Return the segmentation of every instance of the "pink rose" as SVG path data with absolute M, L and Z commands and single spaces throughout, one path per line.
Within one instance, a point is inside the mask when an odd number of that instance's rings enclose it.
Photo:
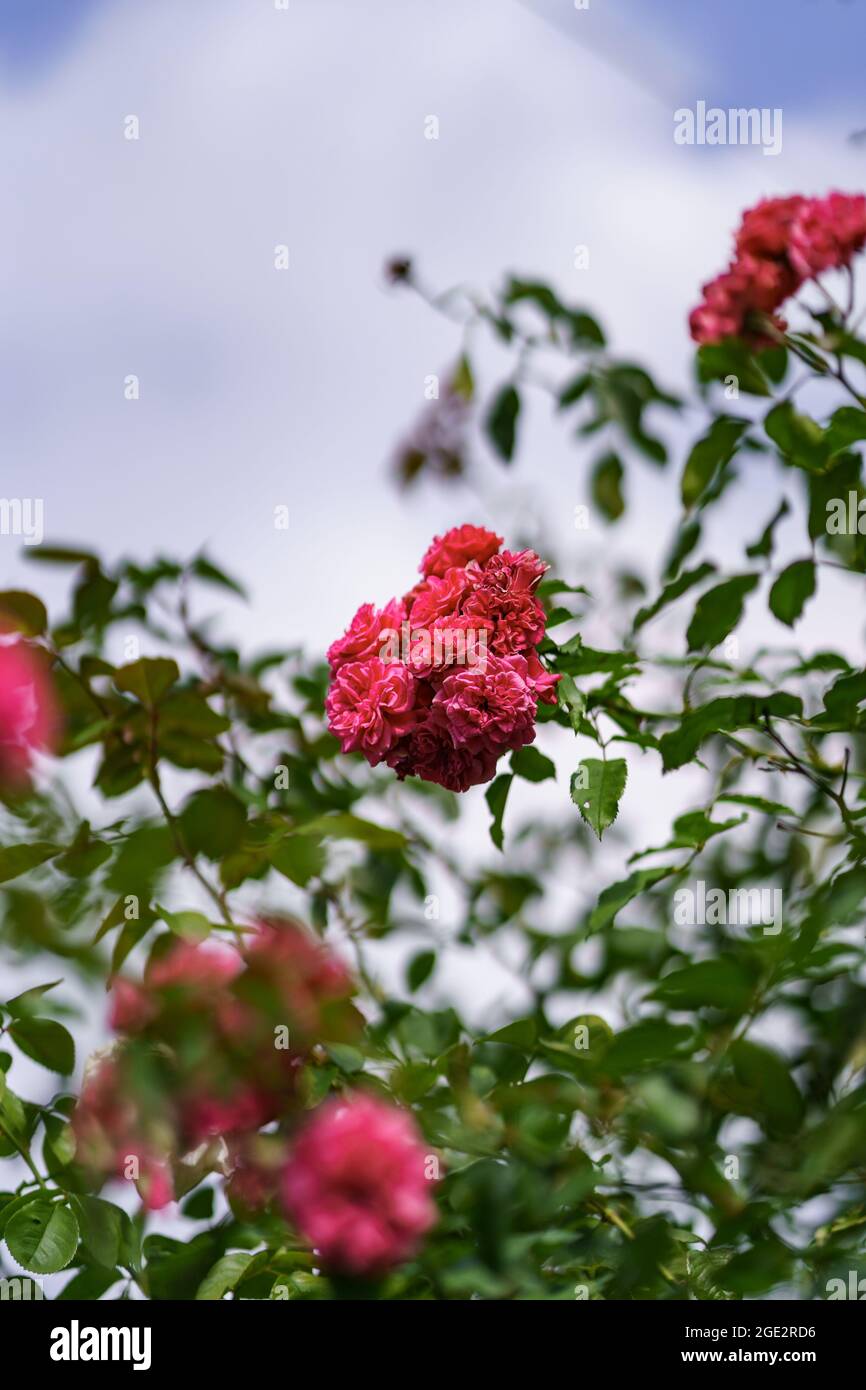
M 416 588 L 410 611 L 410 626 L 412 631 L 430 627 L 440 618 L 457 615 L 464 599 L 472 590 L 476 575 L 463 568 L 450 568 L 443 577 L 431 577 Z
M 752 324 L 752 315 L 759 314 L 773 317 L 775 310 L 798 288 L 800 278 L 787 262 L 743 255 L 725 272 L 704 286 L 704 302 L 690 313 L 691 336 L 699 343 L 710 344 L 732 336 L 740 337 L 754 347 L 767 346 L 772 340 Z
M 382 650 L 389 632 L 399 633 L 407 612 L 402 601 L 392 599 L 381 611 L 369 603 L 363 604 L 357 611 L 344 635 L 328 647 L 327 658 L 334 673 L 349 662 L 362 661 L 375 656 L 382 656 Z
M 854 254 L 862 250 L 866 241 L 866 195 L 850 195 L 834 192 L 823 199 L 810 200 L 802 206 L 791 228 L 790 245 L 790 259 L 797 271 L 805 278 L 813 277 L 827 270 L 848 266 Z
M 471 668 L 456 670 L 447 674 L 433 701 L 432 712 L 439 726 L 446 728 L 456 748 L 464 746 L 474 752 L 515 749 L 533 740 L 536 698 L 525 659 L 520 656 L 497 657 L 490 654 L 484 670 Z
M 251 1087 L 240 1087 L 233 1095 L 222 1097 L 218 1095 L 194 1095 L 188 1099 L 183 1109 L 183 1133 L 190 1147 L 194 1147 L 206 1139 L 220 1135 L 232 1135 L 256 1131 L 276 1117 L 279 1107 L 274 1098 Z
M 10 788 L 26 787 L 33 753 L 37 750 L 51 750 L 56 744 L 59 733 L 59 714 L 45 663 L 40 651 L 18 638 L 0 643 L 0 785 Z
M 528 670 L 527 677 L 528 682 L 533 689 L 538 699 L 545 703 L 552 705 L 557 703 L 556 685 L 563 677 L 559 674 L 553 674 L 544 667 L 534 649 L 530 649 L 525 655 Z
M 408 733 L 417 720 L 415 677 L 403 664 L 372 658 L 363 662 L 352 662 L 340 668 L 332 681 L 326 701 L 330 730 L 339 739 L 343 753 L 361 751 L 373 767 L 381 762 L 397 739 Z
M 401 780 L 413 774 L 454 792 L 463 792 L 473 786 L 489 782 L 494 774 L 500 750 L 483 747 L 476 751 L 467 746 L 455 747 L 447 728 L 429 721 L 416 729 L 393 750 L 387 761 Z
M 282 1197 L 289 1216 L 328 1268 L 357 1276 L 376 1276 L 411 1257 L 424 1234 L 435 1223 L 436 1211 L 425 1170 L 427 1153 L 411 1115 L 371 1096 L 359 1094 L 350 1098 L 329 1100 L 313 1113 L 298 1137 L 283 1174 Z
M 143 987 L 123 978 L 118 978 L 113 985 L 109 1018 L 110 1027 L 117 1032 L 131 1034 L 140 1032 L 152 1022 L 158 1011 L 158 1006 L 152 997 Z
M 523 652 L 542 640 L 545 630 L 545 609 L 533 594 L 547 567 L 531 549 L 519 553 L 503 552 L 492 557 L 485 565 L 471 595 L 466 600 L 463 610 L 466 615 L 490 621 L 495 626 L 490 643 L 492 651 L 501 655 Z
M 419 569 L 425 577 L 436 576 L 443 577 L 451 567 L 464 567 L 471 560 L 483 563 L 499 550 L 503 539 L 487 529 L 469 524 L 465 524 L 451 529 L 443 535 L 435 537 L 423 558 Z
M 302 1042 L 321 1037 L 325 1026 L 324 1015 L 329 1005 L 349 999 L 356 987 L 347 965 L 321 941 L 292 919 L 271 919 L 258 923 L 257 931 L 245 944 L 244 951 L 247 964 L 247 981 L 253 994 L 264 990 L 273 992 L 286 1014 L 286 1021 L 292 1032 L 300 1031 Z
M 799 194 L 789 197 L 764 199 L 745 212 L 735 243 L 738 256 L 748 255 L 766 258 L 784 258 L 788 253 L 791 225 L 807 200 Z
M 169 1155 L 144 1138 L 141 1120 L 136 1104 L 130 1098 L 129 1087 L 114 1058 L 106 1058 L 97 1064 L 85 1081 L 70 1120 L 78 1161 L 84 1166 L 102 1174 L 136 1181 L 145 1207 L 151 1210 L 161 1209 L 175 1198 Z
M 217 942 L 207 942 L 199 945 L 179 940 L 165 955 L 151 962 L 146 973 L 146 984 L 153 990 L 183 989 L 195 993 L 220 992 L 224 986 L 238 975 L 243 965 L 240 955 L 233 947 Z

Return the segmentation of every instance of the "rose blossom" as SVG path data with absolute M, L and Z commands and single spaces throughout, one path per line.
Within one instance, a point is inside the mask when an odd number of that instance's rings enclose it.
M 419 568 L 424 577 L 437 576 L 442 578 L 451 567 L 464 567 L 471 559 L 483 563 L 498 551 L 503 539 L 487 529 L 469 524 L 465 524 L 448 530 L 444 535 L 435 537 L 425 554 Z
M 247 965 L 247 980 L 253 993 L 262 987 L 270 988 L 292 1031 L 300 1030 L 302 1038 L 321 1037 L 326 1026 L 325 1015 L 330 1005 L 349 999 L 355 988 L 353 978 L 345 963 L 322 942 L 298 923 L 289 919 L 271 918 L 258 923 L 255 933 L 245 945 L 244 952 Z
M 478 570 L 471 572 L 464 568 L 450 568 L 444 577 L 432 577 L 424 581 L 416 588 L 410 611 L 410 622 L 412 630 L 429 627 L 440 618 L 457 615 L 464 598 L 471 592 Z
M 274 1097 L 252 1087 L 240 1087 L 232 1096 L 198 1094 L 189 1097 L 183 1107 L 183 1132 L 190 1148 L 206 1139 L 220 1135 L 229 1135 L 255 1131 L 275 1118 L 280 1108 Z
M 379 657 L 337 666 L 331 649 L 333 672 L 326 704 L 331 731 L 339 738 L 343 752 L 360 751 L 373 766 L 384 760 L 400 779 L 415 775 L 458 793 L 493 777 L 499 756 L 532 740 L 538 702 L 555 704 L 558 677 L 545 669 L 536 649 L 545 635 L 546 613 L 536 593 L 547 566 L 533 550 L 498 552 L 502 539 L 486 529 L 466 524 L 435 538 L 421 562 L 422 580 L 401 599 L 405 619 L 382 646 Z M 354 622 L 366 642 L 378 626 L 377 609 L 365 604 Z
M 476 751 L 467 746 L 456 747 L 446 727 L 429 722 L 415 730 L 393 750 L 387 761 L 401 780 L 410 775 L 415 775 L 455 792 L 464 792 L 472 786 L 488 782 L 494 775 L 500 749 L 483 747 Z
M 433 1225 L 437 1215 L 425 1173 L 425 1148 L 411 1115 L 371 1096 L 358 1094 L 350 1098 L 327 1101 L 313 1113 L 298 1137 L 283 1174 L 282 1195 L 287 1212 L 328 1268 L 357 1276 L 376 1276 L 409 1258 L 428 1229 Z
M 114 1057 L 103 1056 L 85 1074 L 85 1080 L 70 1121 L 75 1143 L 77 1160 L 84 1166 L 120 1178 L 127 1178 L 137 1170 L 136 1180 L 145 1208 L 158 1211 L 174 1199 L 173 1179 L 168 1155 L 142 1136 L 140 1117 Z
M 490 645 L 493 651 L 502 655 L 520 652 L 536 645 L 545 635 L 545 609 L 533 594 L 547 567 L 531 549 L 516 553 L 505 551 L 493 557 L 485 564 L 471 595 L 466 600 L 463 610 L 466 615 L 489 620 L 495 626 Z
M 866 241 L 866 195 L 850 195 L 834 192 L 823 199 L 809 200 L 801 209 L 791 228 L 790 247 L 790 258 L 793 265 L 803 277 L 812 277 L 827 270 L 848 266 L 854 254 L 862 250 Z
M 381 762 L 397 739 L 407 733 L 417 721 L 415 677 L 401 664 L 372 658 L 364 662 L 351 662 L 340 669 L 332 681 L 326 701 L 330 730 L 339 739 L 343 753 L 361 750 L 373 767 Z
M 726 337 L 738 336 L 756 347 L 765 346 L 773 340 L 751 324 L 752 315 L 759 314 L 770 316 L 798 287 L 799 277 L 787 263 L 744 254 L 725 272 L 703 287 L 704 302 L 691 312 L 690 323 L 692 337 L 701 344 L 715 343 Z
M 402 601 L 392 599 L 381 611 L 369 603 L 363 604 L 357 611 L 344 635 L 328 647 L 327 658 L 334 673 L 350 662 L 360 661 L 380 655 L 386 631 L 399 631 L 406 614 L 405 606 Z
M 529 680 L 529 670 L 526 660 L 519 655 L 500 657 L 489 654 L 485 668 L 468 668 L 452 671 L 444 679 L 433 701 L 432 712 L 437 723 L 448 731 L 455 747 L 465 746 L 472 751 L 515 749 L 533 740 L 536 697 Z
M 110 1024 L 116 1031 L 129 1034 L 141 1032 L 151 1024 L 167 1004 L 173 1004 L 172 994 L 182 1001 L 184 1010 L 213 1011 L 231 1021 L 231 1002 L 224 987 L 237 976 L 243 965 L 240 955 L 233 947 L 220 943 L 195 944 L 177 940 L 164 955 L 151 961 L 146 970 L 144 983 L 139 985 L 123 978 L 116 979 L 113 986 Z
M 714 344 L 728 337 L 740 337 L 754 349 L 771 345 L 775 340 L 753 321 L 756 315 L 775 316 L 776 310 L 806 281 L 830 269 L 849 267 L 852 257 L 866 246 L 866 195 L 849 195 L 834 191 L 822 199 L 795 196 L 764 199 L 745 212 L 735 240 L 736 258 L 727 270 L 703 287 L 704 301 L 692 311 L 689 319 L 691 335 L 699 344 Z M 776 326 L 784 332 L 785 322 L 775 318 Z
M 57 706 L 45 665 L 38 650 L 19 639 L 0 644 L 0 785 L 12 788 L 26 787 L 33 751 L 50 750 L 56 743 L 59 727 Z
M 766 258 L 782 258 L 788 253 L 791 225 L 807 200 L 799 194 L 789 197 L 763 199 L 745 213 L 735 243 L 738 256 L 747 255 Z

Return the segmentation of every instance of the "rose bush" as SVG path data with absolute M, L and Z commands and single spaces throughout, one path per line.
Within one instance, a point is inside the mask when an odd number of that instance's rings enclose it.
M 250 655 L 212 636 L 204 596 L 242 591 L 210 558 L 105 564 L 93 553 L 46 545 L 29 549 L 30 562 L 66 566 L 73 575 L 69 611 L 50 615 L 32 592 L 0 593 L 0 953 L 40 982 L 0 1001 L 0 1271 L 56 1277 L 60 1298 L 674 1299 L 823 1298 L 832 1282 L 864 1274 L 866 795 L 860 602 L 866 559 L 864 362 L 854 279 L 866 232 L 862 196 L 766 199 L 743 216 L 732 263 L 691 317 L 701 432 L 684 446 L 683 401 L 610 349 L 598 321 L 541 282 L 511 277 L 497 293 L 444 295 L 463 342 L 441 402 L 396 461 L 402 485 L 483 483 L 521 450 L 527 408 L 552 398 L 580 444 L 600 451 L 578 474 L 596 527 L 620 525 L 640 458 L 677 471 L 669 549 L 656 576 L 641 554 L 599 567 L 524 534 L 520 515 L 489 529 L 455 503 L 453 526 L 428 546 L 415 587 L 380 610 L 365 601 L 323 662 L 291 650 Z M 484 331 L 515 358 L 502 382 L 482 391 Z M 459 985 L 467 956 L 492 983 L 483 1011 Z M 480 805 L 489 812 L 491 845 L 479 848 L 460 818 Z M 76 1046 L 104 1013 L 103 1045 L 77 1070 Z M 413 263 L 401 258 L 389 275 L 400 294 L 416 288 Z M 803 611 L 820 616 L 821 645 L 800 640 Z M 796 295 L 796 328 L 777 314 Z M 676 799 L 671 825 L 647 831 Z

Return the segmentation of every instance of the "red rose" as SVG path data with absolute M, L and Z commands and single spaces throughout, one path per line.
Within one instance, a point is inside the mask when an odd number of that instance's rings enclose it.
M 327 658 L 334 673 L 349 662 L 366 660 L 371 657 L 383 655 L 382 648 L 390 632 L 399 633 L 406 614 L 404 603 L 393 598 L 381 611 L 369 603 L 363 604 L 357 611 L 344 635 L 329 646 Z
M 502 538 L 487 529 L 469 524 L 465 524 L 451 529 L 443 535 L 435 537 L 425 554 L 419 568 L 423 576 L 444 576 L 450 567 L 464 567 L 471 559 L 482 563 L 496 553 L 502 544 Z
M 811 200 L 802 207 L 791 228 L 790 258 L 795 267 L 803 277 L 813 277 L 827 270 L 848 266 L 854 254 L 862 250 L 866 241 L 866 195 L 848 195 L 835 192 L 820 200 Z
M 352 662 L 340 668 L 332 682 L 326 701 L 330 729 L 340 741 L 343 752 L 361 751 L 373 767 L 381 762 L 396 741 L 410 730 L 416 722 L 416 679 L 404 665 L 373 658 L 363 662 Z
M 428 1170 L 429 1158 L 412 1116 L 371 1096 L 359 1095 L 350 1098 L 330 1100 L 316 1110 L 298 1137 L 283 1174 L 282 1193 L 287 1212 L 328 1268 L 360 1276 L 379 1275 L 410 1257 L 437 1217 Z

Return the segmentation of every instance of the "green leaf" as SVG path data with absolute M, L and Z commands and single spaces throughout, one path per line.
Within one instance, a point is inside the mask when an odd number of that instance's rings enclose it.
M 321 816 L 296 828 L 294 833 L 300 835 L 313 835 L 324 838 L 350 839 L 369 845 L 372 849 L 391 850 L 405 849 L 407 843 L 405 835 L 398 831 L 378 825 L 349 813 L 335 813 Z
M 9 1027 L 9 1033 L 21 1051 L 49 1070 L 65 1075 L 74 1071 L 75 1051 L 73 1039 L 67 1029 L 53 1020 L 33 1017 L 16 1019 Z
M 718 469 L 728 463 L 733 456 L 739 443 L 750 424 L 748 420 L 727 416 L 720 416 L 713 421 L 708 431 L 693 447 L 686 462 L 681 481 L 681 495 L 685 508 L 691 508 L 707 487 Z
M 197 943 L 207 939 L 213 929 L 213 925 L 208 918 L 201 913 L 196 911 L 170 912 L 156 903 L 158 914 L 166 923 L 174 934 L 189 942 Z
M 365 1061 L 363 1053 L 356 1047 L 346 1044 L 333 1042 L 326 1044 L 326 1051 L 337 1067 L 347 1075 L 354 1075 L 363 1070 Z
M 743 344 L 733 338 L 722 343 L 700 347 L 696 356 L 696 363 L 699 380 L 703 382 L 718 381 L 735 378 L 738 389 L 747 393 L 765 397 L 771 395 L 771 388 L 758 360 Z M 768 354 L 762 352 L 761 363 L 768 358 Z
M 55 867 L 70 877 L 80 879 L 87 878 L 111 857 L 112 851 L 110 846 L 92 836 L 89 822 L 83 821 L 79 827 L 73 842 L 67 851 L 55 860 Z
M 193 561 L 190 567 L 190 572 L 201 581 L 226 589 L 244 598 L 246 597 L 246 592 L 241 584 L 211 562 L 203 553 Z
M 515 450 L 517 422 L 520 410 L 520 398 L 513 384 L 509 383 L 498 390 L 485 421 L 485 430 L 496 452 L 506 462 L 510 462 Z
M 44 995 L 62 983 L 62 978 L 37 986 L 31 987 L 7 1001 L 4 1006 L 9 1013 L 15 1018 L 29 1017 L 36 1013 Z
M 83 1244 L 95 1261 L 107 1269 L 114 1269 L 120 1260 L 122 1229 L 129 1219 L 123 1211 L 111 1202 L 86 1194 L 71 1197 L 71 1204 L 77 1216 Z
M 536 1021 L 530 1017 L 516 1020 L 493 1032 L 485 1035 L 485 1041 L 510 1045 L 525 1051 L 531 1051 L 535 1044 L 538 1030 Z
M 751 1093 L 755 1112 L 769 1133 L 788 1135 L 796 1131 L 801 1124 L 804 1112 L 803 1099 L 791 1075 L 790 1065 L 769 1048 L 741 1039 L 732 1044 L 730 1053 L 737 1079 Z
M 623 759 L 583 759 L 579 765 L 578 771 L 571 776 L 571 798 L 579 808 L 582 817 L 600 840 L 606 830 L 616 819 L 627 778 L 627 762 Z
M 713 563 L 705 562 L 692 570 L 684 571 L 675 579 L 666 585 L 657 599 L 650 605 L 639 610 L 634 621 L 634 630 L 637 631 L 664 608 L 695 586 L 716 572 Z
M 205 1187 L 200 1187 L 184 1201 L 181 1207 L 181 1214 L 192 1220 L 209 1220 L 213 1216 L 215 1192 L 213 1188 Z
M 687 1025 L 675 1025 L 663 1019 L 647 1019 L 628 1028 L 617 1034 L 605 1052 L 603 1063 L 605 1073 L 614 1076 L 655 1067 L 692 1049 L 695 1042 L 695 1031 Z
M 221 1257 L 209 1271 L 200 1284 L 195 1296 L 197 1301 L 216 1301 L 222 1299 L 227 1292 L 234 1289 L 251 1264 L 254 1256 L 245 1252 L 234 1252 Z
M 0 882 L 6 882 L 37 867 L 60 853 L 60 845 L 42 842 L 31 843 L 0 848 Z
M 556 780 L 556 768 L 552 760 L 544 755 L 533 745 L 526 745 L 512 752 L 510 763 L 512 771 L 525 780 L 536 783 L 549 779 Z
M 755 588 L 760 578 L 755 574 L 744 574 L 732 578 L 710 589 L 698 600 L 686 636 L 689 651 L 712 648 L 724 639 L 741 619 L 745 596 Z
M 753 986 L 750 978 L 743 968 L 731 957 L 723 957 L 688 966 L 664 977 L 651 993 L 649 997 L 668 1005 L 675 1010 L 686 1010 L 708 1006 L 739 1014 L 745 1011 L 752 997 Z
M 557 688 L 560 707 L 564 709 L 572 728 L 576 734 L 580 731 L 587 704 L 586 697 L 577 687 L 572 675 L 564 674 L 559 681 Z
M 39 637 L 47 630 L 48 619 L 45 607 L 41 600 L 28 592 L 16 590 L 0 591 L 0 625 L 5 617 L 15 629 L 28 637 Z
M 665 771 L 674 770 L 691 761 L 704 741 L 714 733 L 741 728 L 760 722 L 765 715 L 787 718 L 802 716 L 802 700 L 785 692 L 776 692 L 765 697 L 745 695 L 737 697 L 721 697 L 685 713 L 679 727 L 660 737 L 659 746 Z
M 14 1213 L 5 1230 L 5 1238 L 10 1254 L 22 1267 L 32 1273 L 41 1274 L 55 1273 L 65 1268 L 73 1259 L 78 1245 L 79 1229 L 75 1216 L 68 1206 L 39 1200 Z
M 115 672 L 114 683 L 119 690 L 133 695 L 144 705 L 149 708 L 155 707 L 171 687 L 179 678 L 179 669 L 175 660 L 164 658 L 142 658 L 135 662 L 120 668 Z
M 27 548 L 24 553 L 27 559 L 43 563 L 50 563 L 76 565 L 88 563 L 98 564 L 97 558 L 92 552 L 64 547 L 40 545 L 34 548 Z
M 768 558 L 772 552 L 776 527 L 790 511 L 789 503 L 783 498 L 772 518 L 767 524 L 758 540 L 746 547 L 746 554 L 748 558 Z
M 611 885 L 600 893 L 598 901 L 589 918 L 589 931 L 594 932 L 601 931 L 612 925 L 619 911 L 632 900 L 664 879 L 679 872 L 676 866 L 666 865 L 653 868 L 637 870 L 626 879 Z
M 300 887 L 305 887 L 311 878 L 321 876 L 327 862 L 327 855 L 321 843 L 309 836 L 301 835 L 289 835 L 280 840 L 276 846 L 269 852 L 270 861 L 278 871 Z
M 492 818 L 490 826 L 490 835 L 495 847 L 501 851 L 503 847 L 504 834 L 503 829 L 503 817 L 508 794 L 513 778 L 513 774 L 500 774 L 491 783 L 485 795 L 485 799 L 490 810 Z
M 743 805 L 772 816 L 793 816 L 797 814 L 787 804 L 769 800 L 755 795 L 733 793 L 717 796 L 717 803 L 729 803 Z
M 451 390 L 467 401 L 471 401 L 475 393 L 475 385 L 471 362 L 467 355 L 463 352 L 458 360 L 450 382 Z
M 624 512 L 625 504 L 622 493 L 623 465 L 617 453 L 609 452 L 600 457 L 594 465 L 591 477 L 591 494 L 596 507 L 609 522 L 615 522 Z
M 830 420 L 825 441 L 828 453 L 832 455 L 866 439 L 866 411 L 856 407 L 845 406 L 836 410 Z
M 436 952 L 427 950 L 420 952 L 413 956 L 408 965 L 406 974 L 408 989 L 413 993 L 422 986 L 431 975 L 436 965 Z
M 94 1266 L 84 1266 L 73 1277 L 55 1297 L 55 1301 L 68 1301 L 83 1302 L 98 1301 L 121 1277 L 117 1270 L 108 1270 Z
M 178 817 L 184 841 L 189 851 L 194 855 L 200 854 L 213 861 L 217 861 L 237 848 L 242 839 L 246 825 L 246 809 L 240 800 L 224 787 L 212 787 L 194 792 L 185 803 Z
M 784 401 L 772 408 L 765 418 L 764 427 L 768 436 L 775 443 L 786 460 L 810 472 L 822 470 L 829 453 L 824 432 L 819 424 L 809 416 L 797 412 L 791 401 Z
M 815 591 L 816 583 L 814 562 L 810 559 L 793 562 L 783 570 L 772 586 L 769 596 L 769 606 L 774 615 L 782 622 L 792 627 L 801 615 L 805 604 Z

